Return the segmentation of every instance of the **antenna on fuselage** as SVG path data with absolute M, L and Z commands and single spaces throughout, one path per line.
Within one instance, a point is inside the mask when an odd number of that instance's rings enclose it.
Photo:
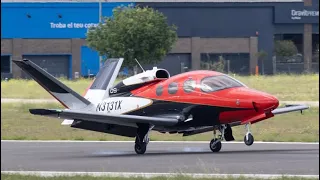
M 135 57 L 135 60 L 142 70 L 144 73 L 145 71 L 137 59 Z

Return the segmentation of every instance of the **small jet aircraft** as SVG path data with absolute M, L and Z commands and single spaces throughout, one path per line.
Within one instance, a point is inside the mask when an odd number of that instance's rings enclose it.
M 295 111 L 301 111 L 310 107 L 303 105 L 294 105 L 278 108 L 279 102 L 274 96 L 252 89 L 235 79 L 225 74 L 218 72 L 201 70 L 182 73 L 171 77 L 167 70 L 154 68 L 124 79 L 114 86 L 115 81 L 123 62 L 124 58 L 111 58 L 106 61 L 83 97 L 62 83 L 31 61 L 26 59 L 12 61 L 17 65 L 62 104 L 67 109 L 29 109 L 31 114 L 65 119 L 61 125 L 69 125 L 74 128 L 94 131 L 129 137 L 135 137 L 135 144 L 134 149 L 137 154 L 144 154 L 150 139 L 148 135 L 151 130 L 163 133 L 178 133 L 188 136 L 213 131 L 213 137 L 209 146 L 212 152 L 219 152 L 222 146 L 221 141 L 233 141 L 232 126 L 245 125 L 247 132 L 244 137 L 244 143 L 249 146 L 255 141 L 249 128 L 251 124 L 267 119 L 279 114 Z

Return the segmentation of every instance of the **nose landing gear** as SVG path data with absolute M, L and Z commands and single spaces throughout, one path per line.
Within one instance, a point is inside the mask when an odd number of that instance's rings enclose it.
M 249 129 L 250 124 L 246 124 L 245 127 L 247 131 L 247 132 L 244 138 L 244 142 L 247 146 L 251 146 L 253 144 L 254 140 L 254 138 L 250 131 L 250 127 Z

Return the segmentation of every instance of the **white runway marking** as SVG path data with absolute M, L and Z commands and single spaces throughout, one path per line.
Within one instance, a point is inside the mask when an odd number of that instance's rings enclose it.
M 117 172 L 69 172 L 47 171 L 1 171 L 1 174 L 13 174 L 28 175 L 32 175 L 44 177 L 63 176 L 68 176 L 85 175 L 97 177 L 105 176 L 112 177 L 142 177 L 149 178 L 162 176 L 169 177 L 179 176 L 180 175 L 187 176 L 195 178 L 227 178 L 231 177 L 236 178 L 242 177 L 251 178 L 255 178 L 272 179 L 284 177 L 290 177 L 311 178 L 319 178 L 319 175 L 297 175 L 283 174 L 285 175 L 279 174 L 214 174 L 182 173 L 184 174 L 178 173 L 139 173 Z

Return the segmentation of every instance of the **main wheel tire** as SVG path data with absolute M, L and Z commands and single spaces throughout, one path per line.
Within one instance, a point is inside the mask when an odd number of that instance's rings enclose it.
M 210 148 L 212 152 L 219 152 L 221 149 L 222 145 L 221 141 L 220 141 L 217 139 L 212 139 L 210 142 Z
M 139 154 L 144 154 L 146 151 L 146 147 L 147 147 L 146 143 L 136 143 L 134 148 L 136 153 Z
M 248 135 L 248 141 L 245 135 L 244 137 L 244 141 L 247 146 L 251 146 L 253 144 L 254 140 L 254 138 L 250 132 Z

